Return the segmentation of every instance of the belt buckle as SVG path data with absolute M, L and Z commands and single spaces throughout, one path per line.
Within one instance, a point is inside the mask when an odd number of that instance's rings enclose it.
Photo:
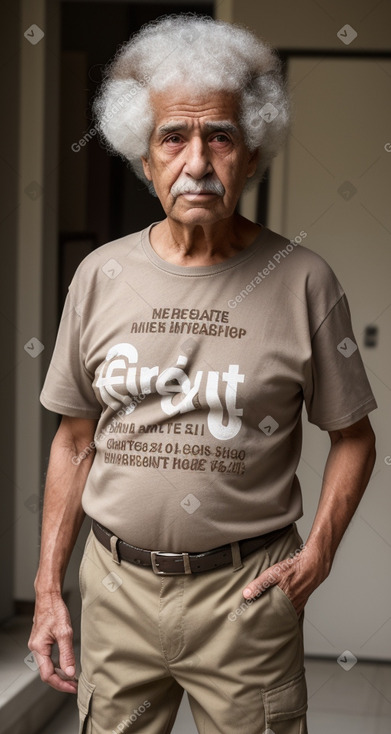
M 190 567 L 189 556 L 188 552 L 180 553 L 175 553 L 159 551 L 151 551 L 151 558 L 152 568 L 153 572 L 157 575 L 176 575 L 191 574 L 192 572 Z M 172 557 L 177 557 L 181 556 L 183 563 L 183 570 L 173 571 L 168 572 L 163 570 L 159 570 L 159 564 L 157 560 L 157 556 Z

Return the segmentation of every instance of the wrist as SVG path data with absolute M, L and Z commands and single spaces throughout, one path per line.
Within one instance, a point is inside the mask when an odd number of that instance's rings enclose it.
M 307 565 L 308 568 L 307 573 L 311 573 L 318 586 L 326 579 L 330 572 L 332 564 L 332 559 L 330 555 L 322 549 L 314 542 L 309 540 L 304 547 L 303 560 Z
M 53 596 L 62 596 L 62 579 L 58 578 L 51 578 L 45 575 L 37 574 L 34 584 L 34 586 L 36 597 Z

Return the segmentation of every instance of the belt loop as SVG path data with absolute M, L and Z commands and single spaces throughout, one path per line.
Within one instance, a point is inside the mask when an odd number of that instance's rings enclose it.
M 231 543 L 232 562 L 234 571 L 240 570 L 243 566 L 242 560 L 241 557 L 240 547 L 238 542 Z
M 120 565 L 121 563 L 118 553 L 117 545 L 118 541 L 119 540 L 117 536 L 113 535 L 110 538 L 110 547 L 112 555 L 113 560 L 116 564 Z
M 191 574 L 192 572 L 190 564 L 189 554 L 186 552 L 182 554 L 183 559 L 184 569 L 185 574 Z

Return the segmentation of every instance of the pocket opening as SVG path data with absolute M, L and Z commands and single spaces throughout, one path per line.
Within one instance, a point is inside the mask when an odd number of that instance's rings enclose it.
M 82 672 L 80 676 L 78 684 L 77 701 L 79 712 L 79 734 L 85 734 L 86 730 L 86 726 L 90 712 L 93 694 L 96 686 L 87 680 Z
M 272 588 L 277 588 L 279 593 L 280 593 L 281 598 L 284 600 L 285 604 L 289 609 L 295 620 L 297 623 L 299 620 L 299 615 L 298 615 L 294 606 L 292 602 L 288 596 L 278 584 L 274 584 L 276 585 Z

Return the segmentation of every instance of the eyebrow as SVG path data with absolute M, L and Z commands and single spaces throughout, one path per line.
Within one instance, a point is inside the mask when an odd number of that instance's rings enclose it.
M 221 121 L 207 121 L 201 126 L 205 129 L 212 132 L 214 131 L 218 131 L 230 133 L 235 136 L 239 136 L 240 132 L 238 127 L 228 120 L 223 120 Z M 188 130 L 189 126 L 187 122 L 178 120 L 172 120 L 158 127 L 155 133 L 160 137 L 173 132 L 184 130 Z

